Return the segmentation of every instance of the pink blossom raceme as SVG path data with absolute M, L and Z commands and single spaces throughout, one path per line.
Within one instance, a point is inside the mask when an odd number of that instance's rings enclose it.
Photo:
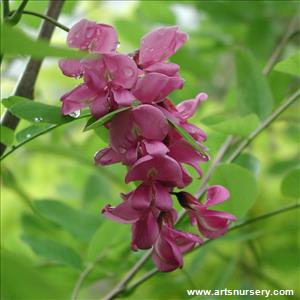
M 197 225 L 199 230 L 205 237 L 210 238 L 215 238 L 219 236 L 224 234 L 228 229 L 230 221 L 236 221 L 236 217 L 228 213 L 209 209 L 210 207 L 223 202 L 229 198 L 229 193 L 227 189 L 220 185 L 210 186 L 207 192 L 206 201 L 202 204 L 194 197 L 190 194 L 186 192 L 180 192 L 176 194 L 176 195 L 182 206 L 189 210 L 189 216 L 192 224 Z
M 143 103 L 148 103 L 161 101 L 169 95 L 172 91 L 182 88 L 184 81 L 179 75 L 179 65 L 165 61 L 172 55 L 185 43 L 188 38 L 187 34 L 179 31 L 178 26 L 171 26 L 169 27 L 161 27 L 147 34 L 142 38 L 140 47 L 135 56 L 135 60 L 142 71 L 133 90 L 133 94 Z
M 94 60 L 85 60 L 81 62 L 82 73 L 85 82 L 61 97 L 63 103 L 62 110 L 63 114 L 69 114 L 75 111 L 83 108 L 89 106 L 93 115 L 98 118 L 104 115 L 113 109 L 116 109 L 121 106 L 129 106 L 135 98 L 130 91 L 134 84 L 137 78 L 137 68 L 133 60 L 126 55 L 113 53 L 108 54 L 103 54 L 100 59 Z
M 191 222 L 196 225 L 205 237 L 214 238 L 226 232 L 230 221 L 234 221 L 235 217 L 227 213 L 209 209 L 212 205 L 225 201 L 229 196 L 228 190 L 220 186 L 213 186 L 208 189 L 206 201 L 202 203 L 186 192 L 174 192 L 175 188 L 182 189 L 193 181 L 184 164 L 192 166 L 201 175 L 200 164 L 208 160 L 207 150 L 203 144 L 206 139 L 205 133 L 199 128 L 188 122 L 200 105 L 208 96 L 204 93 L 198 94 L 195 99 L 186 100 L 176 106 L 167 98 L 171 92 L 183 87 L 183 80 L 179 74 L 179 65 L 165 61 L 178 50 L 186 41 L 188 37 L 186 33 L 181 32 L 177 26 L 163 27 L 152 31 L 142 38 L 140 48 L 132 55 L 121 54 L 116 52 L 118 37 L 115 29 L 111 26 L 90 21 L 83 19 L 71 28 L 67 40 L 68 46 L 92 53 L 96 57 L 78 60 L 68 59 L 61 60 L 59 64 L 62 71 L 66 76 L 82 78 L 83 83 L 61 97 L 63 114 L 69 114 L 82 108 L 89 107 L 93 116 L 98 118 L 121 107 L 128 107 L 124 111 L 117 114 L 104 125 L 109 134 L 109 145 L 97 152 L 94 158 L 97 165 L 108 165 L 120 162 L 127 166 L 128 170 L 125 179 L 126 183 L 135 182 L 138 186 L 127 195 L 122 195 L 123 202 L 115 207 L 106 205 L 102 211 L 105 216 L 118 222 L 131 225 L 132 235 L 131 246 L 133 250 L 153 248 L 152 259 L 160 271 L 167 272 L 183 267 L 183 254 L 204 241 L 195 235 L 174 229 L 178 217 L 170 194 L 176 195 L 181 205 L 188 210 Z M 191 135 L 198 147 L 193 146 L 181 136 L 176 126 L 181 127 Z
M 159 236 L 155 244 L 153 249 L 152 258 L 155 264 L 160 271 L 165 272 L 169 272 L 174 270 L 183 266 L 183 259 L 182 255 L 186 252 L 191 250 L 198 244 L 202 244 L 203 240 L 199 237 L 193 234 L 180 231 L 172 228 L 168 225 L 163 225 L 160 231 Z

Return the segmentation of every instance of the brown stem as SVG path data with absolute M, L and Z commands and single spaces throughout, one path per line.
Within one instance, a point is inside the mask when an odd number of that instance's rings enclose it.
M 42 60 L 38 60 L 31 58 L 30 59 L 20 80 L 16 88 L 14 95 L 19 96 L 25 97 L 29 99 L 33 99 L 34 95 L 34 87 L 42 64 Z M 54 19 L 58 19 L 60 13 L 64 4 L 64 0 L 50 0 L 48 9 L 46 15 Z M 38 39 L 43 39 L 49 42 L 55 28 L 54 25 L 45 20 L 42 24 L 38 37 Z M 19 122 L 19 118 L 13 115 L 8 111 L 6 111 L 1 121 L 1 125 L 9 128 L 15 130 Z M 0 148 L 0 157 L 5 152 L 6 148 L 5 144 L 1 143 Z

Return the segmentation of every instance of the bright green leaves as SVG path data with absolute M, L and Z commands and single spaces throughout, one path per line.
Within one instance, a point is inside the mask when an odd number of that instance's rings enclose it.
M 39 40 L 35 41 L 31 38 L 19 30 L 2 23 L 1 26 L 1 54 L 16 55 L 30 55 L 35 58 L 43 58 L 47 56 L 57 57 L 82 58 L 88 54 L 66 48 L 50 46 L 44 41 Z
M 293 75 L 300 76 L 300 51 L 299 51 L 294 54 L 290 56 L 276 64 L 276 65 L 274 68 L 274 70 Z
M 43 200 L 41 201 L 36 201 L 34 205 L 38 213 L 40 213 L 42 216 L 58 225 L 68 232 L 72 234 L 75 238 L 83 242 L 87 242 L 93 235 L 99 226 L 101 222 L 100 213 L 99 216 L 91 215 L 87 213 L 77 210 L 63 203 L 58 201 L 48 200 Z
M 116 247 L 122 243 L 123 240 L 126 243 L 130 237 L 130 233 L 129 226 L 117 226 L 119 225 L 110 221 L 112 220 L 107 220 L 102 224 L 96 232 L 93 237 L 90 241 L 89 246 L 87 250 L 87 261 L 94 261 L 98 256 L 104 249 L 108 249 L 112 247 Z
M 269 116 L 272 111 L 273 103 L 273 98 L 266 77 L 262 75 L 262 72 L 254 58 L 250 53 L 245 51 L 241 49 L 237 49 L 235 54 L 236 72 L 237 96 L 237 101 L 239 110 L 243 114 L 249 114 L 253 113 L 258 115 L 258 117 L 262 120 Z
M 295 198 L 299 198 L 300 196 L 300 169 L 294 169 L 290 171 L 289 171 L 283 179 L 281 185 L 281 191 L 283 195 L 288 197 Z
M 33 236 L 26 235 L 22 236 L 22 240 L 31 247 L 31 248 L 38 256 L 42 256 L 50 261 L 60 264 L 69 266 L 77 269 L 81 269 L 82 265 L 81 259 L 79 255 L 71 248 L 55 241 L 49 239 Z
M 250 114 L 250 115 L 243 117 L 237 117 L 231 118 L 225 121 L 212 125 L 211 128 L 218 131 L 226 134 L 239 136 L 242 137 L 247 137 L 259 124 L 259 120 L 256 114 Z
M 20 118 L 31 122 L 40 123 L 60 124 L 72 121 L 74 119 L 69 116 L 64 116 L 62 115 L 60 107 L 48 105 L 40 102 L 34 101 L 21 97 L 13 96 L 3 100 L 3 104 L 9 106 L 9 111 L 14 115 Z
M 87 123 L 84 129 L 84 131 L 86 131 L 97 128 L 103 125 L 107 122 L 111 120 L 114 116 L 121 112 L 129 109 L 131 107 L 125 107 L 113 111 L 107 114 L 101 118 L 100 119 L 96 119 L 93 117 L 90 118 Z
M 8 146 L 12 145 L 14 141 L 14 131 L 9 128 L 2 125 L 1 126 L 1 133 L 0 135 L 1 139 L 1 143 L 2 143 Z
M 217 206 L 217 209 L 227 211 L 233 214 L 238 218 L 242 218 L 247 212 L 251 208 L 255 201 L 257 196 L 257 187 L 255 177 L 246 169 L 234 164 L 220 164 L 216 169 L 213 174 L 210 181 L 210 185 L 215 185 L 217 184 L 222 185 L 227 188 L 230 192 L 230 199 L 221 204 Z

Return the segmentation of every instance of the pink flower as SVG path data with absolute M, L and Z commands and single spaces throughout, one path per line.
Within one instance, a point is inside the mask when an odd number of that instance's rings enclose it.
M 181 188 L 184 186 L 183 179 L 182 171 L 181 167 L 177 161 L 167 155 L 151 156 L 153 155 L 146 155 L 135 162 L 130 168 L 126 176 L 125 180 L 126 184 L 132 181 L 141 180 L 150 184 L 154 182 L 158 182 L 164 185 L 169 187 L 176 186 Z
M 159 226 L 158 221 L 159 211 L 154 207 L 149 207 L 143 210 L 137 210 L 133 208 L 131 203 L 133 194 L 132 192 L 128 194 L 123 196 L 125 201 L 116 207 L 112 207 L 108 205 L 102 210 L 103 214 L 112 219 L 118 222 L 126 224 L 132 224 L 132 241 L 131 245 L 133 250 L 142 249 L 147 249 L 151 248 L 157 239 L 159 232 Z M 141 190 L 136 193 L 143 193 Z
M 200 143 L 206 140 L 206 135 L 201 129 L 194 125 L 187 122 L 187 119 L 193 116 L 201 103 L 207 99 L 207 94 L 203 93 L 199 93 L 194 99 L 189 99 L 182 102 L 176 106 L 169 100 L 167 99 L 159 104 L 160 109 L 163 111 L 166 116 L 185 129 L 196 141 Z
M 98 24 L 95 22 L 84 19 L 73 25 L 68 34 L 67 39 L 67 43 L 70 48 L 76 48 L 82 50 L 87 50 L 91 52 L 98 53 L 106 53 L 115 52 L 118 45 L 118 36 L 116 30 L 112 26 L 104 24 Z M 64 75 L 71 77 L 80 77 L 83 73 L 83 69 L 81 65 L 81 61 L 74 59 L 63 59 L 59 61 L 59 65 Z
M 189 214 L 192 225 L 197 225 L 199 230 L 205 237 L 210 238 L 215 238 L 224 234 L 228 230 L 230 221 L 236 221 L 236 217 L 228 213 L 209 209 L 209 207 L 223 202 L 229 198 L 229 193 L 227 189 L 218 185 L 214 185 L 216 186 L 211 186 L 208 190 L 206 200 L 203 204 L 201 203 L 195 198 L 190 194 L 186 192 L 180 192 L 176 194 L 177 197 L 181 205 L 189 210 Z
M 167 225 L 163 225 L 157 240 L 154 246 L 152 254 L 152 258 L 155 264 L 160 271 L 165 272 L 169 272 L 174 270 L 183 266 L 183 259 L 182 255 L 186 252 L 191 250 L 198 244 L 202 244 L 203 240 L 199 237 L 193 234 L 180 231 L 174 229 Z
M 63 101 L 62 112 L 65 114 L 69 114 L 75 111 L 83 108 L 89 106 L 93 115 L 98 118 L 109 112 L 111 109 L 115 109 L 121 106 L 125 106 L 130 105 L 135 98 L 131 93 L 130 90 L 134 85 L 137 78 L 137 68 L 133 60 L 126 55 L 110 53 L 111 54 L 103 54 L 100 59 L 94 60 L 84 60 L 80 62 L 81 73 L 84 79 L 84 83 L 62 96 L 61 100 Z M 69 72 L 72 67 L 72 62 L 60 64 L 60 66 L 64 72 Z
M 84 19 L 73 25 L 68 34 L 67 39 L 67 43 L 69 47 L 73 48 L 77 48 L 81 50 L 88 50 L 91 52 L 95 52 L 102 53 L 111 52 L 115 51 L 118 45 L 118 36 L 116 30 L 112 26 L 104 24 L 98 24 L 95 22 Z
M 141 41 L 141 46 L 139 52 L 139 64 L 143 66 L 143 68 L 149 67 L 149 66 L 159 62 L 163 62 L 171 56 L 187 41 L 188 37 L 186 33 L 180 31 L 178 26 L 170 26 L 168 27 L 163 27 L 156 29 L 149 33 L 144 36 Z
M 186 41 L 188 37 L 187 34 L 179 31 L 178 26 L 172 26 L 168 27 L 161 27 L 149 33 L 142 38 L 140 48 L 135 57 L 138 65 L 143 71 L 139 77 L 132 93 L 143 103 L 148 103 L 161 101 L 169 95 L 173 90 L 180 89 L 183 87 L 183 79 L 178 75 L 179 66 L 173 63 L 164 62 L 165 60 L 175 53 Z

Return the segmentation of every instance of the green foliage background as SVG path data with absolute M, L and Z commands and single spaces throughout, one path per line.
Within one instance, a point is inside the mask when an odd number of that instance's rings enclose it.
M 93 153 L 106 145 L 102 130 L 82 132 L 87 120 L 81 119 L 65 124 L 25 145 L 11 154 L 2 162 L 1 201 L 1 299 L 69 299 L 81 272 L 96 262 L 81 286 L 78 299 L 99 299 L 110 290 L 143 253 L 130 251 L 130 228 L 105 219 L 99 212 L 106 203 L 114 205 L 120 201 L 119 192 L 129 192 L 134 186 L 124 184 L 125 167 L 117 165 L 97 169 L 93 164 Z M 235 135 L 236 141 L 231 150 L 279 106 L 290 95 L 299 88 L 299 31 L 288 41 L 280 58 L 284 62 L 279 64 L 266 76 L 262 76 L 262 70 L 295 14 L 299 14 L 299 2 L 292 1 L 67 1 L 59 21 L 69 27 L 83 17 L 115 26 L 120 36 L 120 52 L 129 52 L 137 48 L 141 36 L 156 26 L 179 24 L 190 36 L 190 40 L 171 60 L 181 65 L 181 73 L 186 81 L 184 89 L 170 96 L 176 103 L 194 97 L 200 90 L 209 93 L 209 100 L 203 104 L 192 121 L 208 132 L 207 146 L 213 159 L 228 135 Z M 216 241 L 188 255 L 183 269 L 168 274 L 157 274 L 126 296 L 134 300 L 187 299 L 186 289 L 294 289 L 299 298 L 299 211 L 295 210 L 230 233 Z M 299 197 L 300 176 L 299 167 L 300 118 L 298 101 L 256 139 L 233 164 L 221 164 L 211 178 L 211 184 L 223 184 L 231 190 L 231 200 L 222 207 L 236 214 L 240 221 L 295 202 Z M 59 106 L 59 96 L 76 85 L 76 80 L 63 76 L 57 65 L 57 58 L 46 58 L 36 84 L 35 98 L 42 103 Z M 20 42 L 18 51 L 6 49 L 1 68 L 1 99 L 12 95 L 19 76 L 23 71 L 26 57 L 14 54 L 34 53 Z M 15 145 L 42 129 L 49 128 L 49 123 L 33 121 L 34 113 L 46 111 L 31 110 L 29 114 L 20 107 L 14 111 L 23 118 L 15 136 L 6 128 L 1 129 L 1 138 L 7 145 Z M 35 36 L 40 22 L 38 17 L 24 15 L 17 27 Z M 29 1 L 26 9 L 43 13 L 48 1 Z M 61 46 L 65 45 L 66 32 L 56 28 L 52 42 Z M 45 116 L 50 124 L 58 124 L 59 120 L 47 111 Z M 187 190 L 194 193 L 202 183 L 197 179 Z M 143 268 L 140 275 L 154 267 L 150 260 Z M 187 221 L 183 221 L 180 226 L 193 231 Z M 17 7 L 19 1 L 11 1 L 11 5 Z M 40 47 L 38 55 L 46 55 Z M 46 54 L 56 56 L 53 51 Z M 207 171 L 209 164 L 202 167 Z M 196 179 L 196 173 L 190 170 Z

